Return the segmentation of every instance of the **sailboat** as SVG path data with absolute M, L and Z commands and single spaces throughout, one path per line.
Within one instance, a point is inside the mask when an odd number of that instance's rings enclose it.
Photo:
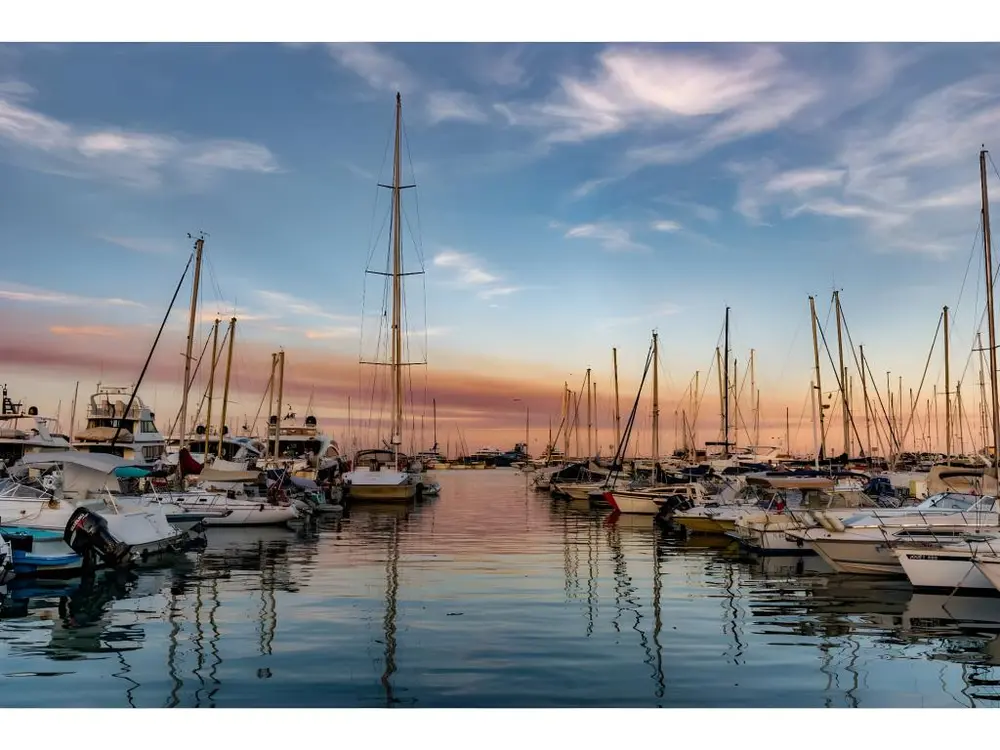
M 398 92 L 396 97 L 391 219 L 390 232 L 391 256 L 391 273 L 383 274 L 391 277 L 392 308 L 391 313 L 391 381 L 392 401 L 390 440 L 388 446 L 358 451 L 355 456 L 350 471 L 343 475 L 344 484 L 348 497 L 357 501 L 394 502 L 406 502 L 415 498 L 421 486 L 419 473 L 410 471 L 407 458 L 400 451 L 404 421 L 402 342 L 402 267 L 401 182 L 401 97 Z

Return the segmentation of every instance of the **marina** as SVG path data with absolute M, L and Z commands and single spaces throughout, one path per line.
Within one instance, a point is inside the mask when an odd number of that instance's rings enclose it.
M 0 623 L 0 652 L 4 660 L 5 705 L 184 707 L 853 707 L 995 706 L 1000 696 L 1000 598 L 916 593 L 904 579 L 837 576 L 817 557 L 747 558 L 724 539 L 666 534 L 650 517 L 611 517 L 610 512 L 570 507 L 533 490 L 514 469 L 442 475 L 442 497 L 410 507 L 361 507 L 306 528 L 209 529 L 207 546 L 164 567 L 96 581 L 8 585 Z
M 778 168 L 778 156 L 694 168 L 710 151 L 753 136 L 798 72 L 795 48 L 760 46 L 741 63 L 750 78 L 786 71 L 759 91 L 731 79 L 724 54 L 610 45 L 567 66 L 541 100 L 500 103 L 457 90 L 426 91 L 383 46 L 329 44 L 322 60 L 361 87 L 285 111 L 294 92 L 276 86 L 266 112 L 232 118 L 209 98 L 205 127 L 233 126 L 235 135 L 182 135 L 178 113 L 168 136 L 67 124 L 30 109 L 34 86 L 0 75 L 0 148 L 36 147 L 40 161 L 3 162 L 49 184 L 81 170 L 135 193 L 87 213 L 126 223 L 162 202 L 173 212 L 157 219 L 176 236 L 163 243 L 92 230 L 80 259 L 47 265 L 28 247 L 16 260 L 17 283 L 0 278 L 0 677 L 5 707 L 646 708 L 992 707 L 1000 703 L 1000 394 L 991 211 L 1000 183 L 989 145 L 994 79 L 970 79 L 911 103 L 858 101 L 834 116 L 898 111 L 896 125 L 842 150 L 840 166 Z M 654 153 L 651 163 L 572 185 L 557 200 L 543 187 L 544 161 L 566 145 L 628 136 L 646 145 L 617 154 L 623 165 Z M 520 132 L 527 163 L 504 150 L 497 161 L 534 177 L 492 198 L 455 186 L 447 170 L 489 169 L 450 128 L 496 127 L 504 139 Z M 657 169 L 671 172 L 670 194 L 628 199 L 620 219 L 610 219 L 592 203 L 609 195 L 644 194 Z M 305 70 L 306 45 L 232 52 Z M 860 238 L 911 255 L 903 262 L 853 257 Z M 912 126 L 962 106 L 976 127 Z M 726 180 L 734 190 L 703 204 L 675 190 L 681 184 L 716 190 Z M 688 118 L 691 131 L 668 147 L 648 139 Z M 947 183 L 908 197 L 916 168 Z M 938 54 L 923 48 L 886 74 L 890 79 Z M 781 259 L 767 255 L 774 219 L 786 230 Z M 526 97 L 530 87 L 497 82 L 491 91 Z M 846 220 L 864 222 L 868 235 L 831 231 Z M 946 210 L 947 231 L 920 221 Z M 810 92 L 787 116 L 820 104 Z M 114 55 L 153 65 L 131 47 Z M 847 49 L 827 50 L 830 60 L 855 60 Z M 837 138 L 857 139 L 860 127 L 836 129 Z M 877 63 L 860 53 L 857 78 Z M 789 144 L 814 127 L 799 120 Z M 588 242 L 602 255 L 568 254 Z M 872 178 L 892 162 L 900 174 Z M 221 78 L 214 91 L 240 90 Z

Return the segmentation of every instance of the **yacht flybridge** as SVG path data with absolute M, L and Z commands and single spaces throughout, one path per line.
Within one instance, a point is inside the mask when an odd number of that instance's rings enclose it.
M 47 451 L 61 451 L 69 448 L 69 443 L 64 437 L 51 433 L 49 425 L 52 420 L 39 415 L 37 407 L 31 406 L 25 413 L 22 402 L 14 402 L 8 393 L 7 386 L 3 384 L 0 405 L 0 465 L 12 465 L 26 454 Z
M 131 462 L 152 464 L 162 459 L 166 449 L 166 440 L 154 424 L 154 414 L 137 394 L 132 398 L 133 388 L 109 386 L 98 383 L 96 392 L 90 396 L 87 412 L 87 424 L 84 430 L 71 436 L 72 448 L 83 452 L 113 454 Z

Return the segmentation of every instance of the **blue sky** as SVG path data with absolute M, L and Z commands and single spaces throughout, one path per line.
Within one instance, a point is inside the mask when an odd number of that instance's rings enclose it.
M 670 382 L 683 383 L 711 360 L 725 305 L 732 305 L 737 354 L 756 348 L 760 380 L 800 393 L 809 383 L 808 293 L 825 316 L 833 286 L 839 287 L 855 341 L 864 341 L 875 370 L 901 372 L 916 385 L 942 305 L 957 302 L 979 221 L 978 150 L 1000 125 L 999 53 L 995 45 L 115 45 L 7 45 L 0 48 L 0 241 L 4 248 L 0 314 L 63 317 L 83 331 L 158 320 L 188 253 L 187 231 L 207 230 L 211 262 L 205 312 L 236 306 L 248 337 L 357 355 L 364 264 L 387 203 L 373 182 L 389 180 L 393 95 L 400 90 L 419 210 L 419 238 L 427 266 L 427 336 L 431 360 L 453 364 L 472 354 L 556 374 L 608 367 L 613 344 L 640 367 L 651 327 L 659 326 Z M 964 364 L 982 286 L 981 255 L 975 254 L 955 324 L 953 349 Z M 415 228 L 418 212 L 408 192 L 406 213 Z M 422 310 L 415 310 L 410 327 L 423 329 Z

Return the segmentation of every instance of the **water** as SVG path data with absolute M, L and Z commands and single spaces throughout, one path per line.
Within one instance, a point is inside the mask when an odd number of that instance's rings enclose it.
M 993 706 L 1000 697 L 1000 599 L 914 595 L 905 582 L 832 575 L 816 557 L 745 561 L 723 543 L 673 540 L 655 529 L 651 518 L 609 516 L 529 490 L 523 476 L 510 470 L 441 472 L 442 496 L 408 511 L 354 508 L 345 518 L 324 520 L 314 529 L 209 530 L 209 547 L 166 568 L 106 579 L 87 589 L 11 587 L 0 622 L 0 706 L 207 707 L 654 707 Z

